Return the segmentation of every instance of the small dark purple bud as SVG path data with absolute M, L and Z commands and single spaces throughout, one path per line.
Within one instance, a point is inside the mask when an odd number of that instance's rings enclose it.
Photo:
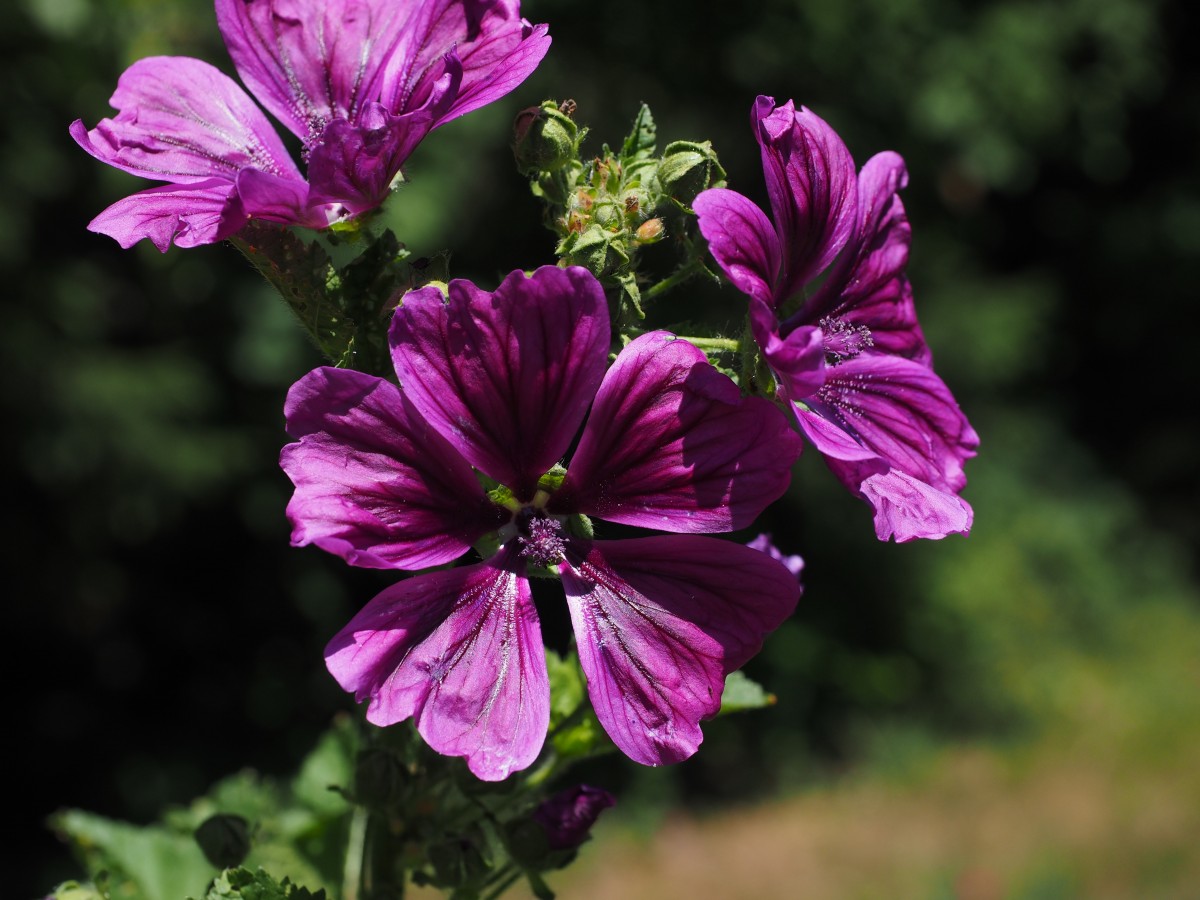
M 615 797 L 605 790 L 585 785 L 579 785 L 558 793 L 544 801 L 533 813 L 533 818 L 545 831 L 550 849 L 555 850 L 573 849 L 589 838 L 589 832 L 602 811 L 615 805 Z

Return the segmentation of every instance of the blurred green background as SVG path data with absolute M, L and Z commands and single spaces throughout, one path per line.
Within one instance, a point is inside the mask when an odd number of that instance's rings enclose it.
M 545 98 L 574 98 L 595 147 L 623 136 L 640 100 L 652 105 L 661 139 L 712 139 L 736 189 L 766 202 L 748 110 L 758 92 L 809 105 L 840 131 L 860 164 L 877 150 L 897 149 L 910 165 L 911 278 L 937 365 L 982 437 L 981 455 L 967 467 L 977 524 L 970 538 L 901 546 L 875 543 L 868 508 L 845 494 L 811 451 L 799 462 L 791 491 L 762 521 L 783 550 L 808 560 L 802 607 L 747 669 L 780 697 L 774 709 L 712 723 L 699 756 L 667 771 L 611 763 L 586 774 L 621 794 L 621 812 L 589 850 L 567 896 L 664 896 L 661 879 L 718 870 L 694 896 L 1189 897 L 1200 895 L 1200 866 L 1191 847 L 1200 828 L 1200 635 L 1197 377 L 1186 342 L 1200 271 L 1200 69 L 1186 59 L 1199 24 L 1191 4 L 1161 0 L 762 0 L 758 4 L 526 1 L 524 15 L 550 24 L 555 43 L 539 72 L 508 99 L 437 132 L 410 159 L 406 189 L 393 205 L 398 234 L 417 254 L 452 250 L 452 273 L 492 287 L 507 270 L 551 262 L 553 241 L 505 146 L 514 113 Z M 125 251 L 84 229 L 92 215 L 145 183 L 91 161 L 66 135 L 73 118 L 96 124 L 124 66 L 148 54 L 194 55 L 231 70 L 206 0 L 14 0 L 4 28 L 0 248 L 5 557 L 8 604 L 9 859 L 20 861 L 6 895 L 32 898 L 77 870 L 42 821 L 64 805 L 143 822 L 242 766 L 287 773 L 336 711 L 350 706 L 321 665 L 322 645 L 389 577 L 287 546 L 287 481 L 277 469 L 284 391 L 319 360 L 268 289 L 231 247 Z M 673 309 L 722 304 L 736 317 L 741 295 L 698 288 L 680 291 Z

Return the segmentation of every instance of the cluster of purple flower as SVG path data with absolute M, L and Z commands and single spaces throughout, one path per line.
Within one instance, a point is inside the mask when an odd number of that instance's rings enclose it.
M 105 210 L 88 226 L 127 247 L 147 237 L 164 253 L 173 242 L 182 248 L 222 241 L 255 219 L 320 228 L 379 206 L 415 146 L 434 128 L 508 94 L 536 68 L 550 45 L 546 27 L 521 20 L 517 0 L 215 0 L 217 22 L 239 75 L 260 103 L 300 140 L 309 175 L 306 181 L 264 113 L 233 80 L 205 61 L 183 57 L 153 57 L 138 61 L 123 74 L 110 103 L 121 112 L 90 130 L 77 120 L 70 128 L 75 141 L 97 159 L 133 174 L 170 183 L 127 197 Z
M 718 712 L 726 675 L 743 665 L 796 607 L 800 561 L 760 541 L 749 547 L 702 535 L 743 529 L 784 492 L 804 434 L 847 487 L 873 507 L 879 539 L 937 538 L 970 530 L 972 510 L 959 495 L 978 439 L 931 365 L 905 273 L 911 231 L 897 193 L 905 184 L 904 162 L 892 152 L 875 156 L 858 173 L 841 138 L 811 112 L 759 96 L 752 111 L 775 224 L 751 201 L 727 189 L 705 190 L 693 202 L 700 229 L 729 280 L 749 298 L 750 327 L 784 404 L 746 395 L 689 343 L 661 330 L 635 338 L 607 365 L 613 339 L 604 289 L 585 269 L 548 267 L 509 275 L 493 293 L 461 280 L 408 293 L 394 312 L 388 339 L 399 384 L 347 369 L 318 368 L 294 385 L 285 404 L 290 443 L 280 461 L 296 488 L 288 509 L 295 545 L 315 544 L 357 566 L 410 570 L 443 567 L 478 547 L 482 561 L 415 575 L 378 594 L 327 646 L 327 667 L 380 726 L 412 718 L 426 741 L 442 754 L 463 756 L 477 777 L 495 781 L 531 764 L 543 748 L 550 716 L 549 678 L 529 578 L 555 576 L 562 584 L 593 709 L 617 747 L 639 763 L 662 764 L 690 757 L 701 741 L 700 721 Z M 547 50 L 546 28 L 521 21 L 516 0 L 341 0 L 217 0 L 217 17 L 238 71 L 262 104 L 302 140 L 309 173 L 305 181 L 258 107 L 228 78 L 197 59 L 155 58 L 128 69 L 112 101 L 121 114 L 90 131 L 76 121 L 71 134 L 89 153 L 124 170 L 172 182 L 119 201 L 91 224 L 127 246 L 147 236 L 161 249 L 217 241 L 238 231 L 250 217 L 317 228 L 378 206 L 415 143 L 439 124 L 503 95 L 525 79 Z M 674 534 L 621 540 L 596 539 L 592 518 Z

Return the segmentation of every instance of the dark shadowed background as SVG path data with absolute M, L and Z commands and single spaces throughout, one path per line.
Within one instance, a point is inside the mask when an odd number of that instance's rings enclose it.
M 397 235 L 419 254 L 450 249 L 453 273 L 492 288 L 507 271 L 552 262 L 553 237 L 539 226 L 540 208 L 513 167 L 507 136 L 515 112 L 546 98 L 574 98 L 593 147 L 621 140 L 641 100 L 654 109 L 661 139 L 712 139 L 736 189 L 766 202 L 748 111 L 758 92 L 808 105 L 841 132 L 859 164 L 884 148 L 904 155 L 912 178 L 904 197 L 915 233 L 910 275 L 937 366 L 983 438 L 979 458 L 966 466 L 977 523 L 971 538 L 902 546 L 875 543 L 868 508 L 842 491 L 813 451 L 799 462 L 791 491 L 761 522 L 782 549 L 808 560 L 802 606 L 748 669 L 780 697 L 774 709 L 713 723 L 696 759 L 667 771 L 600 765 L 589 775 L 619 792 L 629 816 L 745 805 L 957 740 L 1002 746 L 1055 733 L 1088 734 L 1097 720 L 1125 717 L 1138 736 L 1115 767 L 1174 772 L 1200 740 L 1200 645 L 1197 374 L 1188 343 L 1200 274 L 1200 76 L 1185 59 L 1198 25 L 1191 5 L 1160 0 L 842 0 L 764 0 L 754 3 L 527 0 L 526 17 L 549 24 L 555 42 L 542 68 L 508 99 L 434 133 L 409 160 L 409 184 L 391 204 Z M 66 805 L 142 822 L 244 765 L 282 774 L 293 768 L 334 713 L 352 705 L 323 670 L 322 645 L 390 577 L 350 569 L 314 549 L 290 550 L 284 511 L 290 486 L 277 467 L 285 389 L 320 360 L 267 287 L 231 247 L 128 251 L 84 229 L 92 215 L 146 183 L 92 161 L 66 134 L 73 118 L 96 124 L 123 68 L 143 55 L 197 55 L 234 74 L 205 0 L 16 0 L 3 32 L 0 252 L 4 499 L 0 512 L 7 572 L 8 858 L 17 863 L 4 895 L 33 898 L 78 870 L 43 820 Z M 679 290 L 656 325 L 703 310 L 741 316 L 741 294 L 699 287 Z M 1133 889 L 1189 876 L 1170 853 L 1166 862 L 1131 863 Z

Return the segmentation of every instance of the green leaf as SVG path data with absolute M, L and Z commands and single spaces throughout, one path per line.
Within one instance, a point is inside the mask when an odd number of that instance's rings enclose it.
M 217 870 L 209 863 L 189 832 L 179 833 L 162 826 L 140 827 L 77 810 L 69 810 L 52 817 L 51 825 L 66 836 L 83 858 L 90 872 L 108 871 L 112 896 L 134 900 L 179 900 L 180 896 L 201 891 Z
M 627 165 L 635 161 L 653 156 L 656 149 L 656 126 L 648 104 L 643 103 L 636 115 L 631 133 L 624 140 L 621 153 L 622 161 Z
M 719 715 L 766 707 L 776 704 L 777 698 L 769 693 L 760 685 L 750 679 L 741 670 L 730 673 L 726 678 Z
M 325 900 L 326 895 L 324 889 L 314 892 L 290 882 L 288 878 L 278 881 L 261 869 L 253 872 L 245 868 L 237 868 L 224 871 L 215 878 L 201 900 Z
M 92 884 L 81 884 L 75 881 L 69 881 L 61 884 L 51 892 L 50 896 L 56 900 L 109 900 L 110 895 L 103 889 Z
M 574 651 L 562 657 L 547 648 L 546 654 L 551 693 L 551 709 L 550 740 L 557 753 L 565 759 L 578 758 L 592 754 L 611 743 L 595 715 L 587 698 L 585 680 Z
M 353 340 L 353 327 L 348 327 L 341 310 L 331 296 L 333 288 L 340 282 L 326 251 L 316 242 L 307 243 L 289 230 L 266 223 L 250 221 L 231 241 L 278 291 L 301 322 L 321 351 L 330 359 L 336 361 L 344 356 Z
M 349 789 L 352 784 L 359 735 L 352 719 L 347 716 L 337 721 L 332 728 L 323 735 L 315 748 L 308 754 L 291 786 L 293 796 L 300 803 L 322 816 L 335 817 L 349 812 L 349 805 L 338 789 Z

